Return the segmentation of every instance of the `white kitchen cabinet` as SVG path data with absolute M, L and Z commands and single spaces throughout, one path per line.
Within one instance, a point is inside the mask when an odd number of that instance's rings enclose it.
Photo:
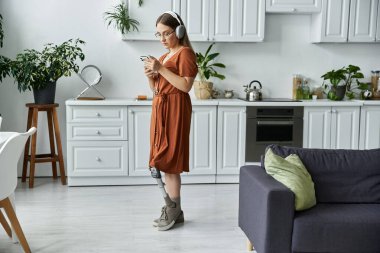
M 376 37 L 376 33 L 377 17 L 379 14 L 377 13 L 378 5 L 379 0 L 351 0 L 350 7 L 349 30 L 348 37 L 348 41 L 355 42 L 374 42 Z
M 321 12 L 316 14 L 312 14 L 311 29 L 311 42 L 346 42 L 348 33 L 349 16 L 350 0 L 323 0 L 322 5 Z
M 207 41 L 209 38 L 209 24 L 208 19 L 209 21 L 210 5 L 210 0 L 181 0 L 181 6 L 180 15 L 186 27 L 189 37 L 191 41 Z
M 245 165 L 245 146 L 246 134 L 245 136 L 246 128 L 246 107 L 219 106 L 218 109 L 217 141 L 217 175 L 238 175 L 241 166 Z
M 189 175 L 216 175 L 216 126 L 217 106 L 193 106 L 192 113 L 191 125 L 190 138 L 190 171 Z
M 376 41 L 379 42 L 380 42 L 380 0 L 378 4 L 377 17 L 377 26 L 376 37 Z
M 127 125 L 127 113 L 126 106 L 120 106 L 78 105 L 66 107 L 67 131 L 67 162 L 68 184 L 72 186 L 72 180 L 76 178 L 95 177 L 103 177 L 128 176 L 128 148 Z
M 376 29 L 379 30 L 377 23 L 379 23 L 379 0 L 326 0 L 322 2 L 322 9 L 321 13 L 315 14 L 312 15 L 311 30 L 311 42 L 375 42 L 377 36 Z
M 322 0 L 266 0 L 266 12 L 275 13 L 317 13 L 321 11 L 321 8 Z
M 380 148 L 380 106 L 361 106 L 360 135 L 360 149 L 371 149 Z
M 149 165 L 150 143 L 150 125 L 152 106 L 128 106 L 128 118 L 129 153 L 129 176 L 146 176 L 150 175 L 148 169 Z
M 305 107 L 304 112 L 304 124 L 303 147 L 308 148 L 340 149 L 359 149 L 359 126 L 360 106 L 350 106 L 344 107 L 334 106 L 332 107 Z
M 128 141 L 122 141 L 69 141 L 67 145 L 67 158 L 69 186 L 72 178 L 77 177 L 93 177 L 108 176 L 106 177 L 115 176 L 128 176 Z
M 123 39 L 128 40 L 158 40 L 154 35 L 156 32 L 156 21 L 159 16 L 166 11 L 174 11 L 178 13 L 180 10 L 180 0 L 155 0 L 143 1 L 141 8 L 138 4 L 139 1 L 135 0 L 126 0 L 128 7 L 128 11 L 131 18 L 136 19 L 140 23 L 138 27 L 139 31 L 132 31 L 126 34 Z
M 181 16 L 186 26 L 191 41 L 218 41 L 225 42 L 229 41 L 242 42 L 253 42 L 262 41 L 264 37 L 265 11 L 265 0 L 181 0 Z

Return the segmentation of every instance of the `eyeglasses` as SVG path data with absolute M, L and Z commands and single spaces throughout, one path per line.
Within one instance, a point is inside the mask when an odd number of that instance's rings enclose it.
M 174 30 L 168 33 L 166 33 L 160 34 L 159 32 L 155 33 L 155 37 L 159 38 L 157 39 L 165 38 L 163 39 L 168 39 L 170 36 L 171 35 L 176 31 Z

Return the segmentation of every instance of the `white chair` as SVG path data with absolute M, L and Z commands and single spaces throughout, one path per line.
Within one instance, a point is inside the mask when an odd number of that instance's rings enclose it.
M 19 240 L 21 245 L 26 253 L 32 252 L 31 251 L 28 244 L 24 234 L 18 220 L 11 202 L 11 197 L 17 185 L 17 164 L 23 150 L 26 142 L 28 138 L 36 132 L 36 128 L 32 127 L 28 132 L 24 133 L 18 133 L 8 139 L 0 149 L 0 208 L 3 208 Z M 3 214 L 0 209 L 0 222 L 9 236 L 12 237 L 11 229 L 6 220 Z

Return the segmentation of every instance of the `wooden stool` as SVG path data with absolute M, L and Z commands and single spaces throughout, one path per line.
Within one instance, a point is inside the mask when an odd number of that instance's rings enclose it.
M 35 164 L 38 163 L 52 162 L 52 168 L 53 178 L 56 179 L 57 177 L 57 171 L 56 162 L 59 161 L 60 173 L 61 181 L 63 185 L 66 185 L 66 178 L 65 174 L 63 157 L 62 153 L 62 149 L 58 119 L 56 109 L 60 105 L 56 104 L 37 104 L 29 103 L 25 105 L 28 107 L 28 111 L 27 130 L 32 127 L 36 127 L 37 131 L 31 138 L 32 139 L 31 146 L 31 153 L 29 156 L 30 138 L 26 142 L 24 156 L 22 176 L 22 182 L 26 182 L 27 166 L 28 160 L 30 163 L 29 188 L 33 188 L 34 182 Z M 50 146 L 50 154 L 36 154 L 36 147 L 38 127 L 38 111 L 47 111 L 48 126 Z M 55 147 L 54 136 L 55 136 L 58 154 L 57 155 L 55 151 Z M 53 131 L 53 125 L 54 127 L 54 134 Z

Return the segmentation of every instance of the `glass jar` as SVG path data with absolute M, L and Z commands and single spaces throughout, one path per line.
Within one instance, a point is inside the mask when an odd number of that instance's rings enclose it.
M 302 78 L 300 74 L 293 74 L 293 79 L 292 94 L 292 98 L 295 99 L 301 99 L 303 98 L 298 98 L 297 93 L 299 87 L 301 86 L 302 82 Z
M 310 99 L 311 91 L 310 93 L 310 88 L 308 84 L 308 82 L 306 78 L 305 77 L 302 81 L 302 91 L 303 99 Z
M 379 87 L 379 80 L 380 74 L 380 70 L 374 70 L 376 71 L 371 71 L 372 74 L 371 79 L 372 87 L 372 91 L 374 92 L 378 91 Z

